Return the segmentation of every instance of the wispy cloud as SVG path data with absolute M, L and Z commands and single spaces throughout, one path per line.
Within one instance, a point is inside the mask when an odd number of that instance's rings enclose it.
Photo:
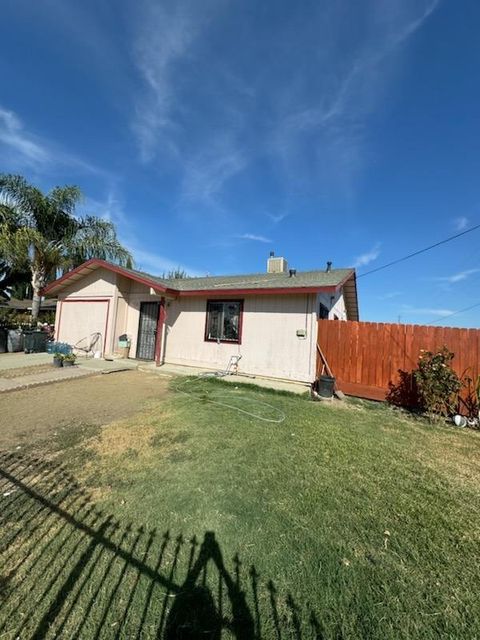
M 134 244 L 127 246 L 134 256 L 137 269 L 151 273 L 154 275 L 160 275 L 176 269 L 178 268 L 186 271 L 188 275 L 193 277 L 205 275 L 186 265 L 178 262 L 166 257 L 150 251 L 145 250 Z
M 472 269 L 465 270 L 448 276 L 441 276 L 433 278 L 434 281 L 450 284 L 458 283 L 467 279 L 472 275 L 480 272 L 480 268 L 476 268 Z
M 379 296 L 379 299 L 384 300 L 390 300 L 398 297 L 404 294 L 403 293 L 402 291 L 391 291 Z
M 345 49 L 340 56 L 334 45 L 329 44 L 329 33 L 322 34 L 322 39 L 325 43 L 326 56 L 324 74 L 326 84 L 320 98 L 313 102 L 309 98 L 309 91 L 303 92 L 308 97 L 303 99 L 288 87 L 292 97 L 287 101 L 288 109 L 282 116 L 273 136 L 273 151 L 281 161 L 284 169 L 290 176 L 299 175 L 299 164 L 305 164 L 304 142 L 316 147 L 317 151 L 308 157 L 311 180 L 317 182 L 322 176 L 329 185 L 338 183 L 345 195 L 351 195 L 352 183 L 361 171 L 366 160 L 364 147 L 367 134 L 366 118 L 377 107 L 385 92 L 398 64 L 399 55 L 393 56 L 415 32 L 419 30 L 439 5 L 440 0 L 424 0 L 420 3 L 401 0 L 391 0 L 387 2 L 362 5 L 362 18 L 368 26 L 365 37 L 350 53 Z M 328 24 L 330 30 L 332 21 L 340 32 L 344 15 L 339 11 Z M 348 63 L 343 62 L 349 54 L 351 59 Z M 342 67 L 336 62 L 342 59 Z
M 458 232 L 462 231 L 466 229 L 469 223 L 469 219 L 468 218 L 464 216 L 460 216 L 460 217 L 455 218 L 453 222 L 454 224 L 455 230 L 460 231 Z
M 208 147 L 199 151 L 185 162 L 181 196 L 182 200 L 212 204 L 215 197 L 220 192 L 227 181 L 241 171 L 246 166 L 246 157 L 231 135 L 220 134 L 212 140 Z
M 450 309 L 446 308 L 424 307 L 419 307 L 404 305 L 402 308 L 402 314 L 407 315 L 426 315 L 443 317 L 444 316 L 448 316 L 454 312 Z
M 272 240 L 264 236 L 249 233 L 245 233 L 236 237 L 240 239 L 254 241 L 268 244 L 272 242 Z
M 82 172 L 94 174 L 108 179 L 112 177 L 109 172 L 92 164 L 80 157 L 68 152 L 55 142 L 41 137 L 29 131 L 16 113 L 0 106 L 0 147 L 3 151 L 4 157 L 13 170 L 22 170 L 26 168 L 32 169 L 40 173 L 47 172 L 59 167 L 72 167 Z
M 86 198 L 84 205 L 85 211 L 103 218 L 114 223 L 120 240 L 131 252 L 135 262 L 135 268 L 157 275 L 179 268 L 185 270 L 189 276 L 204 275 L 188 265 L 169 257 L 150 250 L 145 247 L 145 243 L 140 240 L 135 222 L 135 217 L 129 216 L 122 197 L 113 186 L 109 186 L 103 199 Z
M 175 66 L 186 54 L 199 32 L 201 22 L 196 20 L 195 12 L 191 6 L 181 0 L 168 8 L 167 4 L 149 0 L 140 4 L 140 19 L 138 32 L 134 48 L 134 59 L 148 90 L 138 95 L 132 128 L 136 136 L 142 161 L 147 162 L 155 157 L 162 132 L 175 127 L 175 122 L 170 112 L 175 104 Z
M 380 250 L 381 244 L 377 242 L 372 249 L 356 257 L 353 266 L 357 268 L 368 265 L 372 262 L 377 259 L 380 254 Z
M 14 112 L 0 107 L 0 143 L 4 146 L 19 159 L 22 159 L 25 163 L 36 164 L 43 162 L 51 162 L 51 156 L 49 152 L 40 141 L 31 134 L 26 131 L 24 126 L 20 119 Z
M 276 224 L 282 222 L 285 218 L 289 216 L 289 213 L 284 213 L 276 214 L 268 213 L 267 216 Z

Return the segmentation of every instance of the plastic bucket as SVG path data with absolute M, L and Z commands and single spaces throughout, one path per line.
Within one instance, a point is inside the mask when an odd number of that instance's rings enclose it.
M 323 375 L 319 377 L 317 384 L 317 391 L 320 396 L 326 398 L 331 398 L 334 392 L 335 378 L 328 376 Z

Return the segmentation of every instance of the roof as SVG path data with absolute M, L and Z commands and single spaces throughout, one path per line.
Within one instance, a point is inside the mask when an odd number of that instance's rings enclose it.
M 355 269 L 338 269 L 298 272 L 291 276 L 287 273 L 267 273 L 166 279 L 140 271 L 118 266 L 100 259 L 91 259 L 47 286 L 44 290 L 44 294 L 56 295 L 59 291 L 98 268 L 104 268 L 141 283 L 154 289 L 159 293 L 174 297 L 205 295 L 287 294 L 302 293 L 318 293 L 323 292 L 333 294 L 343 287 L 349 299 L 348 308 L 349 319 L 358 319 L 358 310 Z
M 18 311 L 30 311 L 32 307 L 32 299 L 21 299 L 11 298 L 8 300 L 4 300 L 0 301 L 0 308 L 7 308 Z M 42 301 L 41 307 L 41 311 L 54 311 L 56 307 L 57 303 L 57 299 L 47 299 Z
M 168 289 L 175 289 L 181 292 L 192 292 L 210 290 L 214 289 L 220 291 L 243 288 L 255 290 L 259 289 L 313 287 L 336 287 L 353 273 L 353 269 L 333 269 L 328 272 L 324 270 L 297 272 L 295 276 L 291 276 L 287 273 L 265 273 L 234 275 L 178 278 L 163 279 L 140 271 L 124 269 L 134 275 L 143 276 L 154 280 Z

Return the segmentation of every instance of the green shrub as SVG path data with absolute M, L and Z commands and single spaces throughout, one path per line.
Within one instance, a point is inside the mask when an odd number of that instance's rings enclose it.
M 453 413 L 458 399 L 458 394 L 462 387 L 462 382 L 456 372 L 452 369 L 451 364 L 454 354 L 445 346 L 438 352 L 422 351 L 418 363 L 418 368 L 413 372 L 422 408 L 432 416 L 446 416 Z

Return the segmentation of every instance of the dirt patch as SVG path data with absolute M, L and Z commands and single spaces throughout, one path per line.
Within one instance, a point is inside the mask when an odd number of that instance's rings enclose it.
M 141 410 L 147 401 L 165 397 L 168 392 L 168 381 L 154 374 L 133 370 L 70 380 L 0 395 L 0 449 L 12 449 L 19 446 L 29 448 L 48 438 L 54 438 L 62 434 L 66 437 L 74 429 L 106 425 L 127 418 Z

